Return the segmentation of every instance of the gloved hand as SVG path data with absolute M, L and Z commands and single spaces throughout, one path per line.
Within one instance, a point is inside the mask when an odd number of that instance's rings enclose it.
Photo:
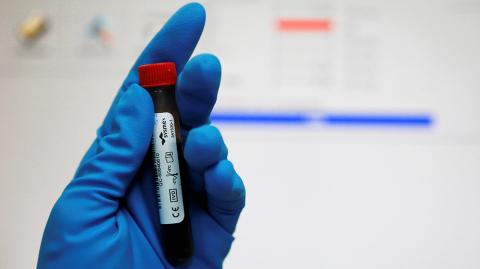
M 191 187 L 190 208 L 194 245 L 194 255 L 190 264 L 181 266 L 191 268 L 220 268 L 230 248 L 236 223 L 245 202 L 245 191 L 242 181 L 227 158 L 227 150 L 219 131 L 208 123 L 210 113 L 216 100 L 221 74 L 220 64 L 215 56 L 206 54 L 194 57 L 187 62 L 203 30 L 205 15 L 203 7 L 198 4 L 189 4 L 178 10 L 142 53 L 122 85 L 102 125 L 98 130 L 97 137 L 81 162 L 76 174 L 54 206 L 45 229 L 40 250 L 37 268 L 61 269 L 88 268 L 172 268 L 165 259 L 159 237 L 160 227 L 155 197 L 153 167 L 149 150 L 154 120 L 153 104 L 147 91 L 138 86 L 137 67 L 142 64 L 169 61 L 175 62 L 179 76 L 177 84 L 177 104 L 183 125 L 182 130 L 185 139 L 184 152 L 190 174 L 188 183 Z

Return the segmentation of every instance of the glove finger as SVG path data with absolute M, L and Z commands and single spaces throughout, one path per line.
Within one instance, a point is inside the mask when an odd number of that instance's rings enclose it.
M 207 202 L 210 213 L 223 228 L 228 232 L 233 233 L 240 214 L 245 204 L 245 188 L 241 179 L 235 171 L 231 162 L 227 160 L 223 160 L 206 170 L 205 174 L 205 187 L 207 195 Z
M 185 144 L 184 151 L 185 159 L 190 169 L 196 172 L 203 172 L 210 166 L 222 160 L 227 158 L 228 151 L 220 132 L 216 127 L 209 125 L 205 125 L 193 129 L 188 133 Z
M 204 193 L 204 171 L 210 166 L 222 160 L 227 158 L 228 150 L 218 129 L 210 125 L 203 125 L 203 126 L 192 129 L 188 134 L 186 138 L 184 150 L 184 156 L 189 168 L 189 184 L 192 194 L 202 197 Z
M 221 66 L 218 58 L 210 54 L 201 54 L 194 57 L 186 64 L 184 69 L 178 79 L 176 97 L 178 108 L 183 126 L 188 129 L 200 126 L 207 123 L 211 112 L 216 101 L 221 78 Z
M 56 206 L 66 207 L 69 211 L 78 213 L 76 217 L 89 219 L 114 214 L 118 208 L 118 200 L 124 196 L 131 181 L 141 165 L 150 143 L 153 129 L 154 115 L 153 105 L 149 93 L 134 83 L 122 96 L 112 113 L 112 124 L 110 133 L 98 139 L 96 152 L 82 162 L 75 177 L 65 190 Z
M 191 55 L 202 33 L 205 22 L 205 10 L 199 3 L 192 3 L 184 6 L 177 11 L 168 21 L 150 42 L 141 54 L 131 69 L 113 102 L 101 126 L 97 131 L 97 138 L 93 143 L 81 161 L 80 166 L 81 166 L 94 155 L 98 152 L 98 140 L 110 133 L 113 125 L 113 111 L 124 93 L 131 85 L 138 82 L 138 76 L 137 69 L 139 65 L 150 63 L 166 61 L 172 61 L 176 63 L 177 72 L 180 73 L 188 59 Z
M 140 65 L 159 62 L 176 62 L 177 73 L 181 72 L 185 64 L 190 57 L 202 33 L 205 22 L 205 10 L 199 3 L 192 3 L 184 6 L 175 13 L 149 43 L 136 61 L 123 83 L 103 123 L 98 132 L 101 137 L 110 131 L 112 119 L 111 111 L 113 110 L 121 96 L 133 83 L 138 84 L 139 81 L 137 69 Z
M 126 90 L 132 83 L 138 83 L 138 76 L 137 69 L 140 65 L 159 62 L 175 62 L 177 73 L 181 73 L 185 64 L 190 57 L 200 37 L 204 27 L 205 21 L 205 11 L 202 5 L 195 3 L 190 3 L 179 9 L 167 22 L 151 41 L 144 50 L 136 61 L 123 85 Z

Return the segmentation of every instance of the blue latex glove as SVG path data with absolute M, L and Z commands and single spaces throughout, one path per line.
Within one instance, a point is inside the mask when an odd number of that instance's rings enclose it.
M 175 61 L 179 74 L 177 89 L 177 103 L 183 126 L 182 132 L 185 139 L 184 152 L 190 174 L 188 183 L 191 187 L 190 208 L 195 251 L 191 264 L 180 266 L 186 268 L 220 268 L 230 248 L 236 223 L 245 202 L 245 191 L 242 181 L 227 158 L 227 150 L 219 131 L 208 123 L 209 115 L 215 103 L 221 75 L 220 63 L 215 56 L 206 54 L 197 56 L 187 62 L 202 32 L 205 20 L 205 11 L 200 4 L 189 4 L 177 11 L 142 53 L 122 85 L 102 125 L 98 130 L 96 139 L 84 157 L 74 177 L 53 208 L 45 229 L 40 250 L 37 268 L 61 269 L 88 268 L 172 268 L 165 259 L 159 237 L 160 226 L 158 216 L 154 186 L 152 161 L 148 156 L 154 121 L 153 105 L 149 93 L 138 85 L 137 66 L 143 64 L 168 61 Z

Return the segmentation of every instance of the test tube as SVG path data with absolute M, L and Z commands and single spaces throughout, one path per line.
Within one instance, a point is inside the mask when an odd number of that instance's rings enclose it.
M 183 155 L 182 139 L 180 129 L 180 120 L 175 99 L 176 71 L 175 62 L 165 62 L 139 66 L 138 71 L 140 83 L 150 94 L 154 105 L 155 119 L 151 149 L 153 156 L 154 175 L 161 231 L 161 236 L 164 253 L 171 264 L 178 264 L 187 262 L 193 254 L 193 247 L 191 226 L 187 202 L 185 183 L 187 174 L 185 170 L 186 164 Z

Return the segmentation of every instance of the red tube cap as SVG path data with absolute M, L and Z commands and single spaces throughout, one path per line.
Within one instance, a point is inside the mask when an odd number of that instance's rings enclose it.
M 142 87 L 151 87 L 172 85 L 176 85 L 176 68 L 174 62 L 165 62 L 161 63 L 157 63 L 153 64 L 142 65 L 138 67 L 139 82 Z

